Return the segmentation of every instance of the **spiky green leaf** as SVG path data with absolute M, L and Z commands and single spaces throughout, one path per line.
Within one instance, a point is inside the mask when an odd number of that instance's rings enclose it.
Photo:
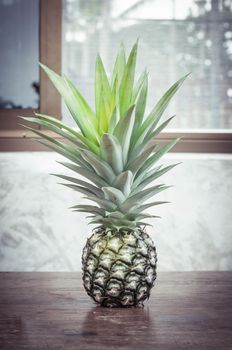
M 164 146 L 162 147 L 145 161 L 144 165 L 141 168 L 136 175 L 136 177 L 143 173 L 144 173 L 150 169 L 158 160 L 172 148 L 173 148 L 176 143 L 181 139 L 179 138 L 170 142 Z
M 108 131 L 109 134 L 113 134 L 114 132 L 114 130 L 119 120 L 118 111 L 117 112 L 117 107 L 115 107 L 112 113 L 109 124 Z
M 189 74 L 187 74 L 176 82 L 176 83 L 171 86 L 161 98 L 145 120 L 136 135 L 136 140 L 135 138 L 134 142 L 143 135 L 145 137 L 148 133 L 148 135 L 151 133 L 158 123 L 164 111 L 168 105 L 170 101 L 174 95 L 178 90 L 185 80 Z
M 112 88 L 115 83 L 116 78 L 120 84 L 123 75 L 126 63 L 125 50 L 123 44 L 121 44 L 120 47 L 114 66 L 113 71 L 111 84 Z
M 92 151 L 97 154 L 99 154 L 99 147 L 93 143 L 85 137 L 79 132 L 63 123 L 59 120 L 58 119 L 47 115 L 36 113 L 34 114 L 39 118 L 37 119 L 43 120 L 52 125 L 59 127 L 59 128 L 67 131 L 67 132 L 75 137 L 83 143 Z
M 126 168 L 132 172 L 135 175 L 144 164 L 148 158 L 154 151 L 156 147 L 156 145 L 151 145 L 150 147 L 146 149 L 136 158 L 127 165 Z
M 172 169 L 180 163 L 178 163 L 176 164 L 170 165 L 166 167 L 161 169 L 162 170 L 156 171 L 152 170 L 147 172 L 145 176 L 141 182 L 137 182 L 136 179 L 134 184 L 133 185 L 133 193 L 134 193 L 138 192 L 155 180 L 164 174 Z
M 141 191 L 127 198 L 125 202 L 120 205 L 120 211 L 125 212 L 127 212 L 134 206 L 138 203 L 142 203 L 151 197 L 166 189 L 170 187 L 171 186 L 157 185 L 156 185 Z
M 126 112 L 131 106 L 132 102 L 132 98 L 134 81 L 135 71 L 137 52 L 137 42 L 133 47 L 131 51 L 127 62 L 124 70 L 119 90 L 120 110 L 120 114 L 123 118 Z
M 110 165 L 116 175 L 123 171 L 123 159 L 122 148 L 117 138 L 112 135 L 108 134 L 103 134 L 100 145 L 101 157 L 104 161 Z
M 144 149 L 146 147 L 150 144 L 149 143 L 151 144 L 155 142 L 155 138 L 171 121 L 175 116 L 172 116 L 172 117 L 168 119 L 164 122 L 158 127 L 150 134 L 148 134 L 144 139 L 143 135 L 138 139 L 134 148 L 130 153 L 130 158 L 133 159 L 134 159 L 134 157 L 140 154 Z
M 114 131 L 114 136 L 116 136 L 119 142 L 122 146 L 123 152 L 123 161 L 125 165 L 127 162 L 128 154 L 130 145 L 131 137 L 133 129 L 135 118 L 133 111 L 135 106 L 131 106 L 133 107 L 130 107 L 126 114 L 126 116 L 122 119 L 120 119 Z
M 71 207 L 70 208 L 70 209 L 74 209 L 74 211 L 83 212 L 89 213 L 96 214 L 103 216 L 105 215 L 105 210 L 96 206 L 90 205 L 76 205 Z
M 102 196 L 103 198 L 103 191 L 97 187 L 95 186 L 94 186 L 88 182 L 72 177 L 64 175 L 56 174 L 50 174 L 52 175 L 73 183 L 86 188 L 90 190 L 92 193 L 93 194 L 101 198 Z
M 114 186 L 122 191 L 126 197 L 128 196 L 131 190 L 133 179 L 133 174 L 130 170 L 126 170 L 128 171 L 122 172 L 122 173 L 118 175 L 113 184 L 113 186 Z
M 99 130 L 100 128 L 101 132 L 106 132 L 108 129 L 109 119 L 111 115 L 112 112 L 111 107 L 111 90 L 107 75 L 106 74 L 102 61 L 99 55 L 97 55 L 95 70 L 95 101 L 96 113 L 99 125 Z
M 119 189 L 112 187 L 103 187 L 102 190 L 104 192 L 105 198 L 106 199 L 118 205 L 124 201 L 125 200 L 125 196 L 122 191 L 119 190 Z
M 50 130 L 63 137 L 67 140 L 70 141 L 78 147 L 78 148 L 83 149 L 87 149 L 86 145 L 76 137 L 75 136 L 60 128 L 44 120 L 38 119 L 40 118 L 30 117 L 19 117 L 31 123 L 34 123 L 47 128 Z
M 102 186 L 106 186 L 110 185 L 105 181 L 105 179 L 101 177 L 94 172 L 77 165 L 71 163 L 63 162 L 58 162 L 58 163 L 75 172 L 79 174 L 89 180 L 94 184 L 95 184 L 101 188 Z
M 107 211 L 115 211 L 115 210 L 117 207 L 117 205 L 111 201 L 106 199 L 99 198 L 95 196 L 88 196 L 84 198 L 91 201 L 92 201 L 96 203 L 103 209 Z
M 166 201 L 154 201 L 156 202 L 152 202 L 141 205 L 138 205 L 132 208 L 132 213 L 137 214 L 138 214 L 151 207 L 160 205 L 165 204 L 170 202 Z
M 73 118 L 79 127 L 83 135 L 93 142 L 98 144 L 98 139 L 94 125 L 91 118 L 88 114 L 89 110 L 85 108 L 86 102 L 83 105 L 84 98 L 79 94 L 74 94 L 74 92 L 66 79 L 60 76 L 49 68 L 43 64 L 40 65 L 53 83 L 63 98 Z M 77 98 L 81 96 L 81 99 Z
M 69 188 L 74 189 L 72 190 L 85 194 L 83 195 L 91 196 L 95 196 L 95 193 L 94 193 L 88 188 L 77 185 L 62 183 L 58 183 Z
M 111 184 L 114 180 L 115 179 L 115 175 L 110 165 L 90 151 L 82 150 L 81 152 L 82 158 L 83 158 L 90 164 L 97 174 L 105 179 L 106 179 L 107 182 Z

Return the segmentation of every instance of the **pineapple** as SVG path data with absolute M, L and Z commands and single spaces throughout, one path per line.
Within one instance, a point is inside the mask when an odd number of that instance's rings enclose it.
M 45 127 L 63 138 L 65 142 L 51 136 L 46 132 L 24 125 L 27 128 L 41 137 L 40 142 L 67 158 L 71 162 L 61 162 L 61 164 L 73 172 L 73 177 L 64 175 L 53 174 L 68 182 L 63 185 L 83 194 L 90 204 L 78 204 L 72 207 L 72 210 L 89 214 L 90 223 L 96 225 L 84 248 L 82 257 L 83 275 L 83 284 L 88 294 L 99 304 L 110 307 L 126 307 L 140 305 L 148 298 L 156 277 L 156 267 L 157 259 L 155 245 L 145 230 L 148 224 L 145 220 L 155 217 L 146 212 L 148 208 L 165 203 L 160 201 L 146 201 L 169 187 L 162 184 L 153 184 L 154 180 L 173 168 L 176 164 L 164 167 L 156 165 L 160 158 L 172 148 L 179 140 L 174 140 L 159 149 L 153 140 L 163 130 L 173 117 L 159 124 L 162 115 L 169 102 L 187 76 L 183 77 L 171 86 L 145 118 L 148 83 L 148 75 L 145 70 L 136 81 L 135 74 L 137 47 L 136 41 L 127 59 L 123 45 L 120 46 L 115 62 L 111 79 L 107 75 L 100 56 L 96 57 L 95 82 L 95 113 L 71 81 L 65 76 L 60 76 L 42 63 L 41 66 L 62 96 L 78 128 L 71 128 L 52 116 L 37 113 L 32 117 L 21 117 L 27 121 Z

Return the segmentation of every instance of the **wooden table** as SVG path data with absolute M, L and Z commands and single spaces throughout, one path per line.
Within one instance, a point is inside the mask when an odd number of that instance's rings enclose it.
M 186 350 L 191 349 L 202 350 L 232 350 L 232 272 L 197 272 L 175 273 L 159 273 L 158 278 L 150 299 L 143 309 L 109 309 L 96 306 L 89 298 L 83 289 L 80 273 L 29 273 L 0 273 L 0 350 L 41 349 L 96 349 L 125 349 Z

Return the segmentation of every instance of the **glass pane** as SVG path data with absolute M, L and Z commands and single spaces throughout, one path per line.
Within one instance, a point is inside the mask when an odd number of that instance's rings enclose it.
M 38 67 L 39 55 L 39 0 L 0 0 L 0 48 L 1 46 L 0 63 L 1 70 L 0 79 L 0 108 L 6 109 L 19 108 L 39 108 L 39 71 Z
M 232 5 L 232 0 L 146 0 L 142 1 L 134 0 L 106 0 L 97 2 L 93 0 L 65 0 L 63 16 L 63 71 L 73 80 L 90 103 L 94 106 L 93 82 L 94 72 L 94 63 L 97 52 L 100 52 L 108 71 L 111 71 L 117 48 L 122 40 L 128 49 L 139 36 L 139 53 L 137 71 L 142 72 L 145 64 L 148 69 L 150 78 L 149 85 L 150 90 L 147 111 L 148 112 L 157 100 L 173 82 L 188 72 L 193 72 L 174 99 L 165 116 L 178 115 L 169 127 L 173 129 L 232 129 Z M 64 119 L 68 119 L 66 110 Z

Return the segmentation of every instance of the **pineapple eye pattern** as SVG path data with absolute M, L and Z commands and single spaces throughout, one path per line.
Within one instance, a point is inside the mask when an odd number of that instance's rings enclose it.
M 154 283 L 156 276 L 156 264 L 157 260 L 155 247 L 150 238 L 142 229 L 140 233 L 135 232 L 120 234 L 115 237 L 115 234 L 110 231 L 106 234 L 101 231 L 94 233 L 88 240 L 83 252 L 83 278 L 84 286 L 87 292 L 96 302 L 108 307 L 128 307 L 137 305 L 143 305 L 143 301 L 150 297 L 150 291 Z M 101 253 L 97 257 L 95 247 L 100 243 L 104 242 L 104 247 Z M 112 250 L 113 244 L 117 249 Z M 129 240 L 134 243 L 128 245 Z M 92 263 L 96 260 L 95 264 Z

